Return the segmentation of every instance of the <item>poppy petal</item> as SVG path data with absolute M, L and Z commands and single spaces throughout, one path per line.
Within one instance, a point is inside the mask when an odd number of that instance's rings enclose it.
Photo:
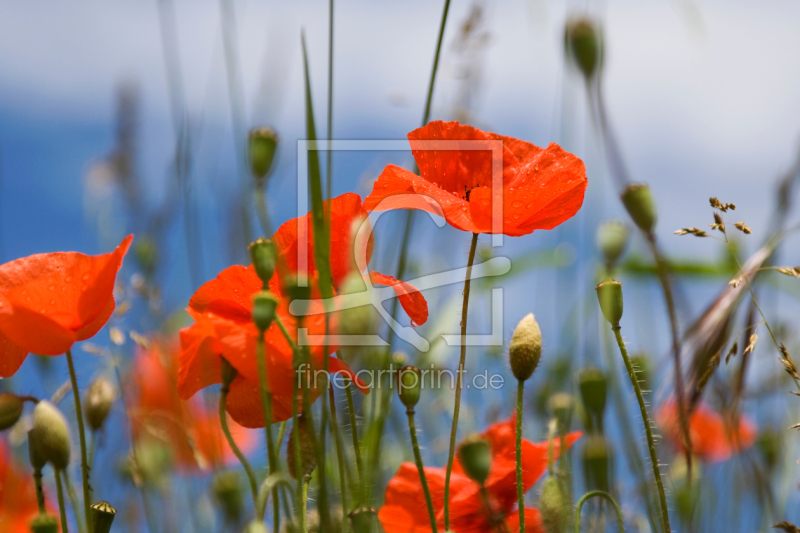
M 416 327 L 425 323 L 428 317 L 428 309 L 427 302 L 421 292 L 412 285 L 408 283 L 398 280 L 391 276 L 382 274 L 371 270 L 370 275 L 370 279 L 373 284 L 387 285 L 392 287 L 397 295 L 403 308 L 411 319 L 411 324 Z
M 545 530 L 542 521 L 540 512 L 534 508 L 524 508 L 525 524 L 525 531 L 531 533 L 545 533 Z M 509 533 L 518 533 L 520 529 L 519 516 L 518 511 L 515 510 L 507 516 L 505 520 Z
M 12 305 L 6 302 L 0 308 L 0 329 L 11 341 L 27 351 L 42 355 L 61 355 L 72 346 L 77 339 L 73 331 L 64 327 L 46 315 L 46 310 L 34 311 L 24 307 Z
M 111 316 L 115 308 L 115 301 L 113 295 L 108 300 L 105 307 L 102 312 L 98 315 L 96 319 L 84 326 L 76 332 L 76 340 L 80 341 L 88 339 L 94 336 L 105 324 Z
M 211 320 L 203 316 L 199 316 L 193 325 L 180 331 L 180 348 L 178 378 L 178 388 L 180 396 L 184 400 L 192 397 L 195 393 L 203 388 L 221 381 L 221 366 L 219 355 L 221 348 L 215 334 Z
M 234 265 L 225 269 L 214 279 L 203 284 L 192 296 L 189 303 L 189 308 L 194 311 L 202 313 L 209 312 L 223 318 L 242 323 L 248 323 L 252 321 L 251 314 L 252 305 L 251 296 L 262 289 L 262 283 L 251 266 Z
M 15 374 L 26 358 L 29 352 L 14 343 L 0 331 L 0 378 L 6 378 Z

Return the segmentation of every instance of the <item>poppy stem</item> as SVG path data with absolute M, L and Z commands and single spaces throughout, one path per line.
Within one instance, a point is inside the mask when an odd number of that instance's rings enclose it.
M 258 488 L 255 476 L 251 466 L 237 445 L 232 436 L 227 422 L 226 409 L 227 397 L 229 390 L 228 386 L 223 386 L 220 391 L 219 408 L 220 425 L 224 434 L 228 444 L 234 454 L 240 462 L 247 475 L 250 485 L 254 503 L 256 504 L 258 496 Z
M 65 354 L 67 360 L 74 400 L 79 435 L 79 439 L 81 454 L 81 465 L 83 488 L 85 518 L 88 530 L 91 533 L 92 529 L 90 509 L 91 501 L 91 494 L 86 442 L 82 409 L 80 401 L 80 393 L 78 387 L 71 350 L 72 349 L 68 349 Z
M 295 351 L 295 355 L 298 360 L 295 361 L 295 371 L 298 375 L 293 381 L 292 408 L 292 412 L 293 432 L 298 426 L 298 398 L 299 386 L 298 381 L 303 378 L 299 374 L 298 368 L 300 364 L 300 355 L 298 351 Z M 294 448 L 295 472 L 298 473 L 302 472 L 301 454 L 299 438 L 289 439 Z M 300 502 L 305 500 L 303 496 L 304 488 L 303 478 L 298 476 L 295 503 L 295 512 L 297 512 L 297 505 L 306 506 Z
M 466 353 L 466 339 L 468 307 L 472 268 L 475 255 L 478 237 L 478 233 L 473 233 L 468 259 L 463 296 L 461 324 L 461 349 L 458 369 L 453 416 L 450 438 L 450 444 L 444 490 L 444 530 L 450 530 L 449 506 L 450 482 L 453 467 L 455 452 L 458 421 L 460 406 L 462 384 Z
M 42 476 L 42 472 L 40 468 L 34 470 L 33 476 L 35 485 L 37 502 L 38 508 L 40 514 L 45 514 L 46 512 L 45 501 L 43 489 Z
M 345 517 L 342 522 L 343 533 L 347 533 L 348 527 L 346 518 L 348 515 L 348 501 L 346 489 L 345 473 L 345 464 L 342 446 L 339 433 L 334 391 L 333 387 L 329 387 L 329 401 L 331 416 L 331 428 L 336 449 L 338 465 L 340 486 L 342 505 L 342 516 Z
M 518 380 L 518 390 L 516 420 L 516 477 L 519 521 L 519 533 L 525 533 L 524 495 L 524 491 L 522 471 L 522 448 L 521 444 L 522 438 L 522 418 L 523 402 L 524 380 Z
M 66 487 L 67 496 L 69 500 L 75 516 L 77 526 L 80 533 L 84 533 L 85 529 L 84 524 L 80 517 L 80 513 L 79 509 L 80 507 L 76 491 L 69 476 L 69 472 L 66 468 L 63 472 L 64 476 L 64 483 Z
M 302 487 L 301 512 L 299 517 L 300 521 L 300 533 L 307 533 L 307 527 L 306 523 L 307 519 L 307 509 L 308 491 L 311 479 L 311 475 L 306 475 L 301 478 Z M 299 438 L 294 440 L 299 442 Z
M 348 376 L 343 376 L 345 390 L 348 407 L 349 418 L 356 465 L 359 477 L 361 498 L 366 499 L 365 481 L 358 432 L 352 389 L 352 383 Z
M 667 502 L 662 480 L 652 431 L 643 395 L 639 383 L 627 352 L 625 344 L 620 332 L 620 327 L 618 323 L 612 326 L 619 348 L 637 398 L 641 413 L 645 430 L 653 472 L 656 482 L 659 494 L 663 524 L 665 533 L 671 532 L 668 513 Z
M 54 472 L 56 485 L 60 516 L 61 524 L 61 533 L 68 533 L 68 527 L 63 491 L 60 473 L 58 469 L 54 468 Z
M 425 497 L 432 533 L 438 533 L 435 513 L 429 488 L 418 443 L 417 435 L 414 418 L 415 411 L 413 407 L 408 407 L 406 412 L 408 420 L 409 429 L 415 461 Z
M 275 473 L 277 469 L 271 426 L 272 422 L 271 394 L 268 390 L 267 385 L 268 381 L 264 340 L 264 331 L 258 333 L 256 348 L 257 348 L 257 358 L 259 377 L 259 387 L 261 399 L 261 404 L 264 418 L 267 450 L 267 455 L 270 474 Z M 280 506 L 277 486 L 273 488 L 273 531 L 280 531 Z
M 575 523 L 575 533 L 580 533 L 581 515 L 582 506 L 587 500 L 593 497 L 601 497 L 607 499 L 612 505 L 615 511 L 618 524 L 618 529 L 619 533 L 624 533 L 623 515 L 620 507 L 611 495 L 603 491 L 596 490 L 584 494 L 579 500 L 577 504 Z

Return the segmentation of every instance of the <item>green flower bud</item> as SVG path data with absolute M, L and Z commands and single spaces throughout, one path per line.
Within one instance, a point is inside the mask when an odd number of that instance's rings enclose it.
M 278 136 L 276 132 L 270 128 L 254 128 L 249 132 L 248 145 L 248 154 L 251 171 L 259 186 L 263 186 L 266 177 L 271 169 L 276 151 L 278 140 Z
M 117 511 L 106 501 L 101 501 L 91 505 L 90 510 L 90 523 L 92 526 L 92 533 L 109 533 Z
M 66 419 L 56 407 L 48 401 L 43 400 L 38 402 L 33 412 L 33 428 L 28 432 L 29 442 L 29 452 L 35 469 L 38 465 L 33 462 L 39 463 L 43 460 L 52 464 L 54 468 L 62 470 L 68 466 L 70 455 L 70 438 Z
M 610 220 L 602 224 L 597 231 L 596 240 L 596 244 L 602 255 L 605 263 L 608 268 L 613 268 L 626 249 L 629 235 L 628 227 L 622 221 Z
M 221 380 L 223 389 L 228 389 L 233 381 L 237 376 L 238 372 L 224 357 L 220 357 L 221 363 Z
M 537 366 L 541 357 L 542 345 L 542 340 L 541 331 L 537 322 L 533 314 L 529 312 L 519 323 L 514 331 L 509 348 L 509 359 L 512 372 L 518 381 L 524 381 L 530 378 Z
M 594 418 L 601 430 L 607 392 L 607 384 L 605 375 L 600 369 L 593 367 L 589 367 L 582 370 L 579 374 L 579 388 L 586 413 Z
M 541 514 L 542 521 L 544 528 L 547 533 L 563 533 L 566 529 L 570 511 L 568 500 L 559 480 L 555 476 L 551 475 L 545 481 L 543 485 L 538 508 Z
M 603 46 L 601 35 L 593 22 L 585 18 L 576 18 L 567 22 L 565 30 L 565 47 L 568 55 L 587 79 L 591 79 L 598 70 L 602 62 Z
M 112 384 L 104 378 L 98 378 L 90 385 L 85 394 L 84 403 L 84 411 L 88 426 L 94 431 L 99 430 L 104 423 L 116 398 L 116 391 Z
M 23 413 L 24 405 L 24 401 L 19 397 L 10 393 L 0 394 L 0 431 L 3 431 L 15 425 Z
M 238 473 L 231 471 L 221 471 L 214 475 L 211 486 L 213 497 L 222 510 L 227 520 L 232 523 L 238 523 L 243 515 L 244 511 L 244 501 L 241 489 L 241 480 Z
M 472 435 L 463 440 L 458 449 L 458 458 L 467 476 L 481 485 L 485 482 L 489 474 L 492 463 L 491 453 L 489 444 L 481 435 Z
M 622 193 L 621 198 L 625 207 L 635 224 L 644 232 L 650 233 L 655 226 L 657 219 L 656 209 L 650 189 L 647 184 L 639 183 L 632 183 L 626 187 Z
M 398 371 L 398 394 L 402 403 L 406 406 L 409 411 L 413 413 L 413 409 L 418 402 L 420 397 L 422 384 L 421 377 L 421 373 L 418 368 L 411 366 L 405 366 Z
M 287 445 L 287 461 L 289 474 L 295 479 L 299 477 L 296 471 L 295 444 L 295 439 L 299 439 L 301 476 L 306 476 L 311 474 L 317 466 L 316 461 L 316 454 L 312 442 L 312 438 L 306 417 L 302 414 L 297 417 L 297 426 L 292 428 Z
M 596 286 L 596 290 L 599 303 L 602 312 L 606 320 L 613 326 L 619 326 L 619 322 L 623 314 L 623 305 L 622 284 L 610 278 L 607 278 Z
M 277 259 L 277 250 L 273 242 L 269 239 L 261 237 L 252 242 L 248 247 L 250 254 L 252 263 L 257 275 L 262 282 L 264 291 L 268 289 L 268 284 L 274 273 Z
M 354 272 L 347 276 L 341 285 L 340 290 L 340 294 L 349 294 L 358 295 L 358 298 L 363 299 L 363 304 L 356 307 L 350 307 L 339 311 L 339 327 L 341 335 L 366 335 L 375 333 L 378 313 L 372 303 L 364 281 L 360 273 Z
M 38 514 L 33 520 L 30 525 L 31 533 L 57 533 L 59 530 L 59 521 L 55 516 L 47 514 Z
M 559 392 L 552 395 L 548 401 L 548 406 L 553 417 L 557 420 L 559 429 L 562 432 L 567 432 L 571 425 L 571 419 L 574 408 L 574 402 L 573 398 L 569 393 Z
M 582 453 L 582 461 L 588 490 L 601 490 L 609 493 L 610 487 L 609 479 L 611 455 L 612 451 L 606 438 L 601 434 L 596 434 L 587 436 Z
M 272 294 L 267 291 L 262 291 L 253 296 L 253 308 L 252 313 L 253 321 L 258 329 L 263 333 L 271 326 L 275 318 L 278 301 Z
M 255 520 L 248 523 L 244 529 L 244 533 L 268 533 L 266 526 L 260 521 Z
M 360 506 L 348 514 L 351 522 L 353 533 L 375 533 L 382 531 L 379 524 L 378 515 L 376 509 L 366 506 Z

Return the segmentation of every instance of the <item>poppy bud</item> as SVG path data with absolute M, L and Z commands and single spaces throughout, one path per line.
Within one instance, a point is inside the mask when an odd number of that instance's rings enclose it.
M 458 450 L 458 458 L 467 476 L 481 485 L 486 481 L 490 471 L 492 460 L 489 444 L 481 435 L 472 435 L 463 440 Z
M 567 498 L 559 480 L 551 474 L 545 481 L 543 485 L 538 508 L 541 514 L 542 521 L 544 528 L 547 533 L 563 533 L 566 529 L 570 511 Z
M 287 460 L 289 473 L 295 480 L 299 477 L 296 471 L 295 444 L 295 439 L 299 437 L 300 463 L 301 469 L 300 476 L 306 476 L 311 474 L 316 467 L 316 456 L 306 417 L 300 414 L 297 419 L 297 426 L 292 428 L 287 445 Z
M 607 278 L 596 286 L 596 290 L 599 303 L 602 312 L 605 318 L 612 326 L 617 327 L 623 314 L 623 305 L 622 284 L 610 278 Z
M 621 199 L 625 207 L 635 224 L 644 232 L 650 233 L 656 224 L 657 218 L 656 209 L 649 186 L 643 183 L 632 183 L 625 188 L 621 195 Z
M 23 413 L 24 405 L 24 401 L 19 397 L 10 393 L 0 394 L 0 431 L 3 431 L 15 425 Z
M 38 514 L 33 520 L 30 525 L 31 533 L 57 533 L 59 530 L 59 521 L 55 516 L 48 514 Z
M 91 518 L 89 522 L 92 526 L 92 533 L 109 533 L 117 511 L 106 501 L 101 501 L 91 505 L 90 512 Z
M 360 506 L 348 514 L 351 521 L 353 533 L 377 533 L 378 531 L 382 531 L 379 526 L 378 515 L 376 509 L 366 506 Z
M 272 166 L 278 142 L 278 136 L 276 132 L 270 128 L 265 127 L 263 128 L 254 128 L 249 132 L 248 147 L 248 154 L 251 170 L 259 185 L 263 185 L 264 178 L 267 176 Z
M 268 284 L 274 273 L 277 259 L 277 251 L 273 241 L 262 237 L 257 239 L 248 246 L 253 266 L 257 275 L 262 282 L 264 291 L 268 288 Z
M 29 433 L 29 449 L 32 465 L 36 468 L 42 461 L 51 463 L 55 469 L 63 470 L 68 466 L 70 454 L 70 439 L 66 420 L 62 413 L 50 402 L 41 399 L 37 404 L 33 412 L 33 426 Z
M 602 62 L 602 41 L 600 32 L 591 20 L 584 18 L 575 18 L 567 22 L 565 30 L 565 47 L 569 56 L 587 79 L 591 79 Z
M 552 395 L 549 400 L 549 407 L 553 417 L 555 417 L 558 423 L 559 430 L 564 431 L 568 430 L 571 424 L 571 418 L 574 407 L 574 402 L 571 394 L 560 392 Z
M 405 366 L 398 371 L 398 394 L 402 403 L 406 406 L 409 412 L 413 412 L 414 406 L 418 403 L 420 396 L 422 383 L 420 370 L 412 366 Z
M 509 348 L 509 359 L 512 372 L 518 381 L 525 381 L 532 375 L 538 364 L 541 356 L 542 344 L 541 330 L 533 314 L 529 312 L 519 323 L 514 331 Z
M 342 309 L 339 313 L 339 332 L 343 335 L 366 335 L 375 333 L 377 318 L 378 316 L 377 311 L 370 300 L 365 283 L 360 273 L 354 272 L 346 277 L 340 287 L 340 294 L 359 294 L 358 298 L 363 298 L 363 305 Z
M 243 533 L 268 533 L 266 526 L 260 521 L 255 520 L 248 523 L 245 528 Z
M 286 294 L 291 301 L 296 300 L 309 300 L 311 296 L 311 287 L 307 277 L 298 273 L 297 276 L 292 275 L 285 277 L 282 281 L 282 286 L 284 289 Z
M 241 490 L 241 481 L 238 473 L 230 471 L 224 471 L 216 473 L 211 484 L 214 499 L 219 505 L 228 521 L 232 523 L 238 523 L 244 511 L 244 502 Z
M 579 386 L 584 407 L 588 415 L 595 418 L 601 429 L 604 410 L 606 402 L 607 386 L 605 374 L 600 369 L 593 367 L 582 369 L 579 375 Z
M 231 384 L 238 374 L 238 372 L 224 357 L 220 357 L 221 365 L 221 378 L 223 389 L 228 389 Z
M 624 252 L 628 242 L 629 233 L 628 228 L 622 221 L 610 220 L 602 224 L 599 228 L 596 237 L 596 244 L 602 255 L 605 263 L 608 268 L 613 268 Z
M 600 490 L 608 492 L 610 487 L 609 480 L 609 469 L 611 450 L 607 439 L 601 434 L 595 434 L 587 437 L 582 453 L 583 468 L 588 490 Z
M 86 392 L 84 402 L 84 411 L 88 425 L 94 431 L 99 430 L 105 421 L 116 398 L 116 393 L 112 384 L 107 380 L 103 378 L 97 378 L 89 387 Z
M 258 329 L 263 333 L 271 326 L 275 317 L 278 300 L 270 293 L 266 291 L 262 291 L 253 296 L 253 306 L 252 315 L 253 321 Z

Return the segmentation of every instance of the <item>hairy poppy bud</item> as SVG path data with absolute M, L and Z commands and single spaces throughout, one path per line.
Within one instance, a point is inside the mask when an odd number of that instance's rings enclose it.
M 57 533 L 59 529 L 59 521 L 55 516 L 48 514 L 38 514 L 33 520 L 30 525 L 31 533 Z
M 253 296 L 253 308 L 252 313 L 253 321 L 258 329 L 263 333 L 271 326 L 275 318 L 278 301 L 272 294 L 266 291 L 262 291 Z
M 351 522 L 353 533 L 376 533 L 381 530 L 379 525 L 378 516 L 376 509 L 368 506 L 360 506 L 348 514 Z
M 609 477 L 609 467 L 611 456 L 611 449 L 606 437 L 600 434 L 595 434 L 587 437 L 582 453 L 582 461 L 588 490 L 600 490 L 608 492 L 610 488 Z
M 621 199 L 625 207 L 635 224 L 643 231 L 648 233 L 652 231 L 656 223 L 657 219 L 656 209 L 650 189 L 648 185 L 643 183 L 632 183 L 625 188 L 621 195 Z
M 560 481 L 554 476 L 550 475 L 545 481 L 543 485 L 538 508 L 541 514 L 542 521 L 544 528 L 547 533 L 563 533 L 566 529 L 568 519 L 570 510 L 565 492 L 561 485 Z
M 560 431 L 567 431 L 571 424 L 571 419 L 574 406 L 574 402 L 573 398 L 569 393 L 560 392 L 552 395 L 548 402 L 550 411 L 553 417 L 557 420 Z
M 34 459 L 38 464 L 43 460 L 52 464 L 55 469 L 63 470 L 68 466 L 70 454 L 70 439 L 66 420 L 62 413 L 50 402 L 43 400 L 38 402 L 33 412 L 33 426 L 29 433 L 29 450 L 33 465 Z
M 472 435 L 463 440 L 458 449 L 458 458 L 467 476 L 481 485 L 486 481 L 490 471 L 492 460 L 489 444 L 481 435 Z
M 311 474 L 316 467 L 316 457 L 306 417 L 300 414 L 297 419 L 297 426 L 292 428 L 287 445 L 287 460 L 289 473 L 294 479 Z M 299 439 L 300 459 L 300 463 L 301 471 L 298 476 L 296 469 L 295 444 L 295 439 Z
M 587 79 L 591 79 L 597 71 L 602 61 L 602 41 L 600 31 L 591 20 L 584 18 L 575 18 L 567 22 L 565 30 L 565 47 L 569 56 Z
M 541 356 L 542 346 L 542 340 L 541 331 L 537 322 L 533 314 L 529 312 L 519 323 L 514 331 L 509 348 L 509 359 L 512 372 L 518 381 L 525 381 L 532 375 L 538 364 Z
M 613 268 L 624 252 L 627 245 L 629 236 L 628 227 L 622 221 L 611 220 L 603 223 L 599 228 L 596 237 L 596 244 L 602 255 L 607 268 Z
M 275 131 L 267 127 L 261 128 L 254 128 L 249 132 L 248 145 L 248 154 L 251 170 L 259 185 L 263 185 L 264 179 L 271 169 L 276 151 L 278 140 L 278 136 Z
M 101 501 L 91 505 L 90 510 L 91 518 L 89 522 L 92 526 L 92 533 L 109 533 L 117 511 L 106 501 Z
M 0 394 L 0 431 L 6 430 L 16 424 L 23 412 L 24 406 L 24 402 L 22 398 L 10 393 Z
M 244 533 L 268 533 L 266 526 L 261 522 L 256 520 L 252 520 L 254 521 L 249 522 L 244 529 Z
M 221 378 L 223 389 L 228 389 L 233 381 L 237 376 L 238 372 L 224 357 L 220 357 L 221 365 Z
M 596 290 L 599 303 L 602 312 L 606 320 L 613 326 L 618 326 L 623 313 L 623 305 L 622 284 L 610 278 L 607 278 L 596 286 Z
M 86 392 L 84 402 L 84 411 L 88 425 L 94 431 L 99 430 L 105 421 L 116 398 L 116 392 L 112 384 L 107 380 L 103 378 L 97 378 L 89 387 Z
M 418 402 L 420 397 L 422 384 L 421 379 L 421 373 L 418 368 L 411 366 L 405 366 L 398 371 L 398 394 L 402 403 L 411 411 L 414 407 Z
M 244 511 L 244 502 L 241 487 L 241 481 L 238 473 L 231 471 L 221 471 L 214 475 L 211 486 L 214 499 L 218 504 L 222 510 L 227 520 L 232 523 L 239 523 Z
M 264 290 L 268 289 L 268 284 L 274 273 L 277 259 L 277 250 L 273 242 L 269 239 L 261 237 L 257 239 L 248 246 L 253 266 L 259 278 L 262 282 Z
M 603 415 L 606 402 L 607 388 L 607 384 L 605 375 L 600 369 L 593 367 L 589 367 L 582 370 L 579 375 L 579 387 L 583 403 L 587 414 L 595 419 L 601 431 Z

